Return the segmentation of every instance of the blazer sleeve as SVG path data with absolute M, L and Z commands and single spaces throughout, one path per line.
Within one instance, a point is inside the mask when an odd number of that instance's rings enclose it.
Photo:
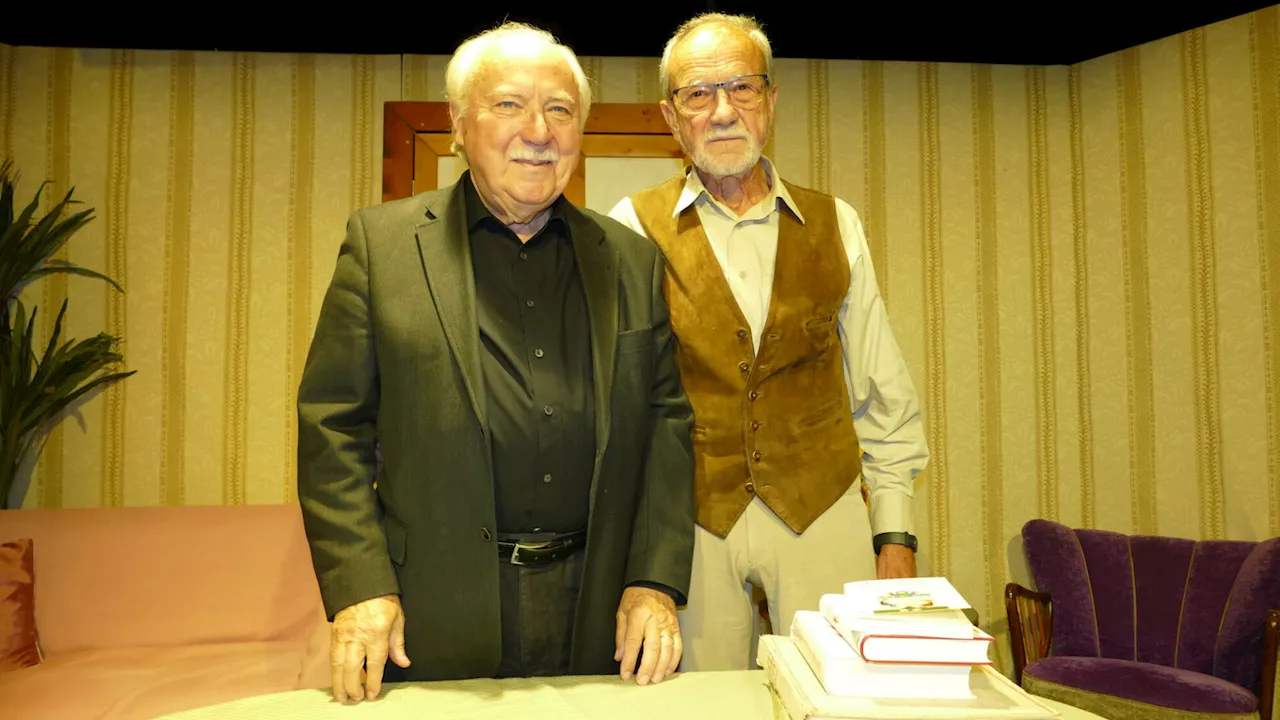
M 694 465 L 691 434 L 693 411 L 682 384 L 675 358 L 675 343 L 663 291 L 665 264 L 661 252 L 655 252 L 652 281 L 652 311 L 655 354 L 653 380 L 649 393 L 652 428 L 645 466 L 643 482 L 634 523 L 626 579 L 628 585 L 660 585 L 677 591 L 676 605 L 686 605 L 690 581 L 694 539 Z
M 374 597 L 399 593 L 399 586 L 388 554 L 385 536 L 380 525 L 374 487 L 379 378 L 372 321 L 368 243 L 361 215 L 355 212 L 349 220 L 331 283 L 326 292 L 298 391 L 298 497 L 320 591 L 329 620 L 341 609 Z

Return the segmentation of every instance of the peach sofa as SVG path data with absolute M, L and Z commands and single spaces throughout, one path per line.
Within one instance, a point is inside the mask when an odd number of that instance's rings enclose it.
M 329 634 L 297 505 L 267 505 L 0 511 L 0 543 L 23 537 L 33 538 L 36 618 L 43 661 L 38 666 L 0 673 L 0 718 L 16 719 L 144 718 L 260 694 L 329 686 L 328 658 Z

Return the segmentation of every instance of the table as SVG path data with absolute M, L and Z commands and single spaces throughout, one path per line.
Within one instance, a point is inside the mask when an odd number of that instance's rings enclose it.
M 584 720 L 603 717 L 612 720 L 706 720 L 710 718 L 773 720 L 772 702 L 763 671 L 705 672 L 677 674 L 655 685 L 640 686 L 615 676 L 493 679 L 392 684 L 385 684 L 383 694 L 375 701 L 343 706 L 333 700 L 328 690 L 302 690 L 254 697 L 165 716 L 167 720 L 327 720 L 477 720 Z
M 449 681 L 445 682 L 386 684 L 379 700 L 344 706 L 334 702 L 328 690 L 301 690 L 253 697 L 165 716 L 166 720 L 275 720 L 282 718 L 305 720 L 398 720 L 475 720 L 583 720 L 594 717 L 615 720 L 706 720 L 713 717 L 740 720 L 774 720 L 773 703 L 763 670 L 724 672 L 702 672 L 678 674 L 656 685 L 638 686 L 614 676 Z M 1037 699 L 1062 713 L 1061 720 L 1102 720 L 1097 715 L 1044 698 Z

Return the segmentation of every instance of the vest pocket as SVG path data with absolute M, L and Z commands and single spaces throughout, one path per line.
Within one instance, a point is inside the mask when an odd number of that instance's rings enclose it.
M 818 410 L 800 418 L 795 424 L 799 428 L 809 428 L 820 424 L 836 416 L 836 413 L 842 409 L 843 405 L 841 398 L 837 398 L 824 404 Z
M 816 318 L 805 321 L 804 326 L 806 331 L 815 339 L 820 339 L 828 337 L 834 333 L 836 328 L 836 315 L 834 313 L 829 316 Z

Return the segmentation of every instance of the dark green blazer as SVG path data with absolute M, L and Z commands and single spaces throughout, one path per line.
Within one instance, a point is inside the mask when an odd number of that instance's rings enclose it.
M 406 672 L 387 662 L 388 681 L 492 677 L 498 670 L 501 653 L 494 491 L 473 277 L 461 184 L 360 210 L 351 215 L 299 386 L 298 495 L 320 589 L 330 619 L 342 608 L 379 595 L 399 594 L 406 614 L 406 651 L 413 663 Z M 616 611 L 624 586 L 634 581 L 660 582 L 686 596 L 690 580 L 694 530 L 692 409 L 680 383 L 663 291 L 664 261 L 655 244 L 603 215 L 570 206 L 567 218 L 590 317 L 594 383 L 596 447 L 584 574 L 575 627 L 572 662 L 573 674 L 610 674 L 619 670 L 613 659 Z M 375 486 L 375 444 L 379 444 L 384 464 Z

